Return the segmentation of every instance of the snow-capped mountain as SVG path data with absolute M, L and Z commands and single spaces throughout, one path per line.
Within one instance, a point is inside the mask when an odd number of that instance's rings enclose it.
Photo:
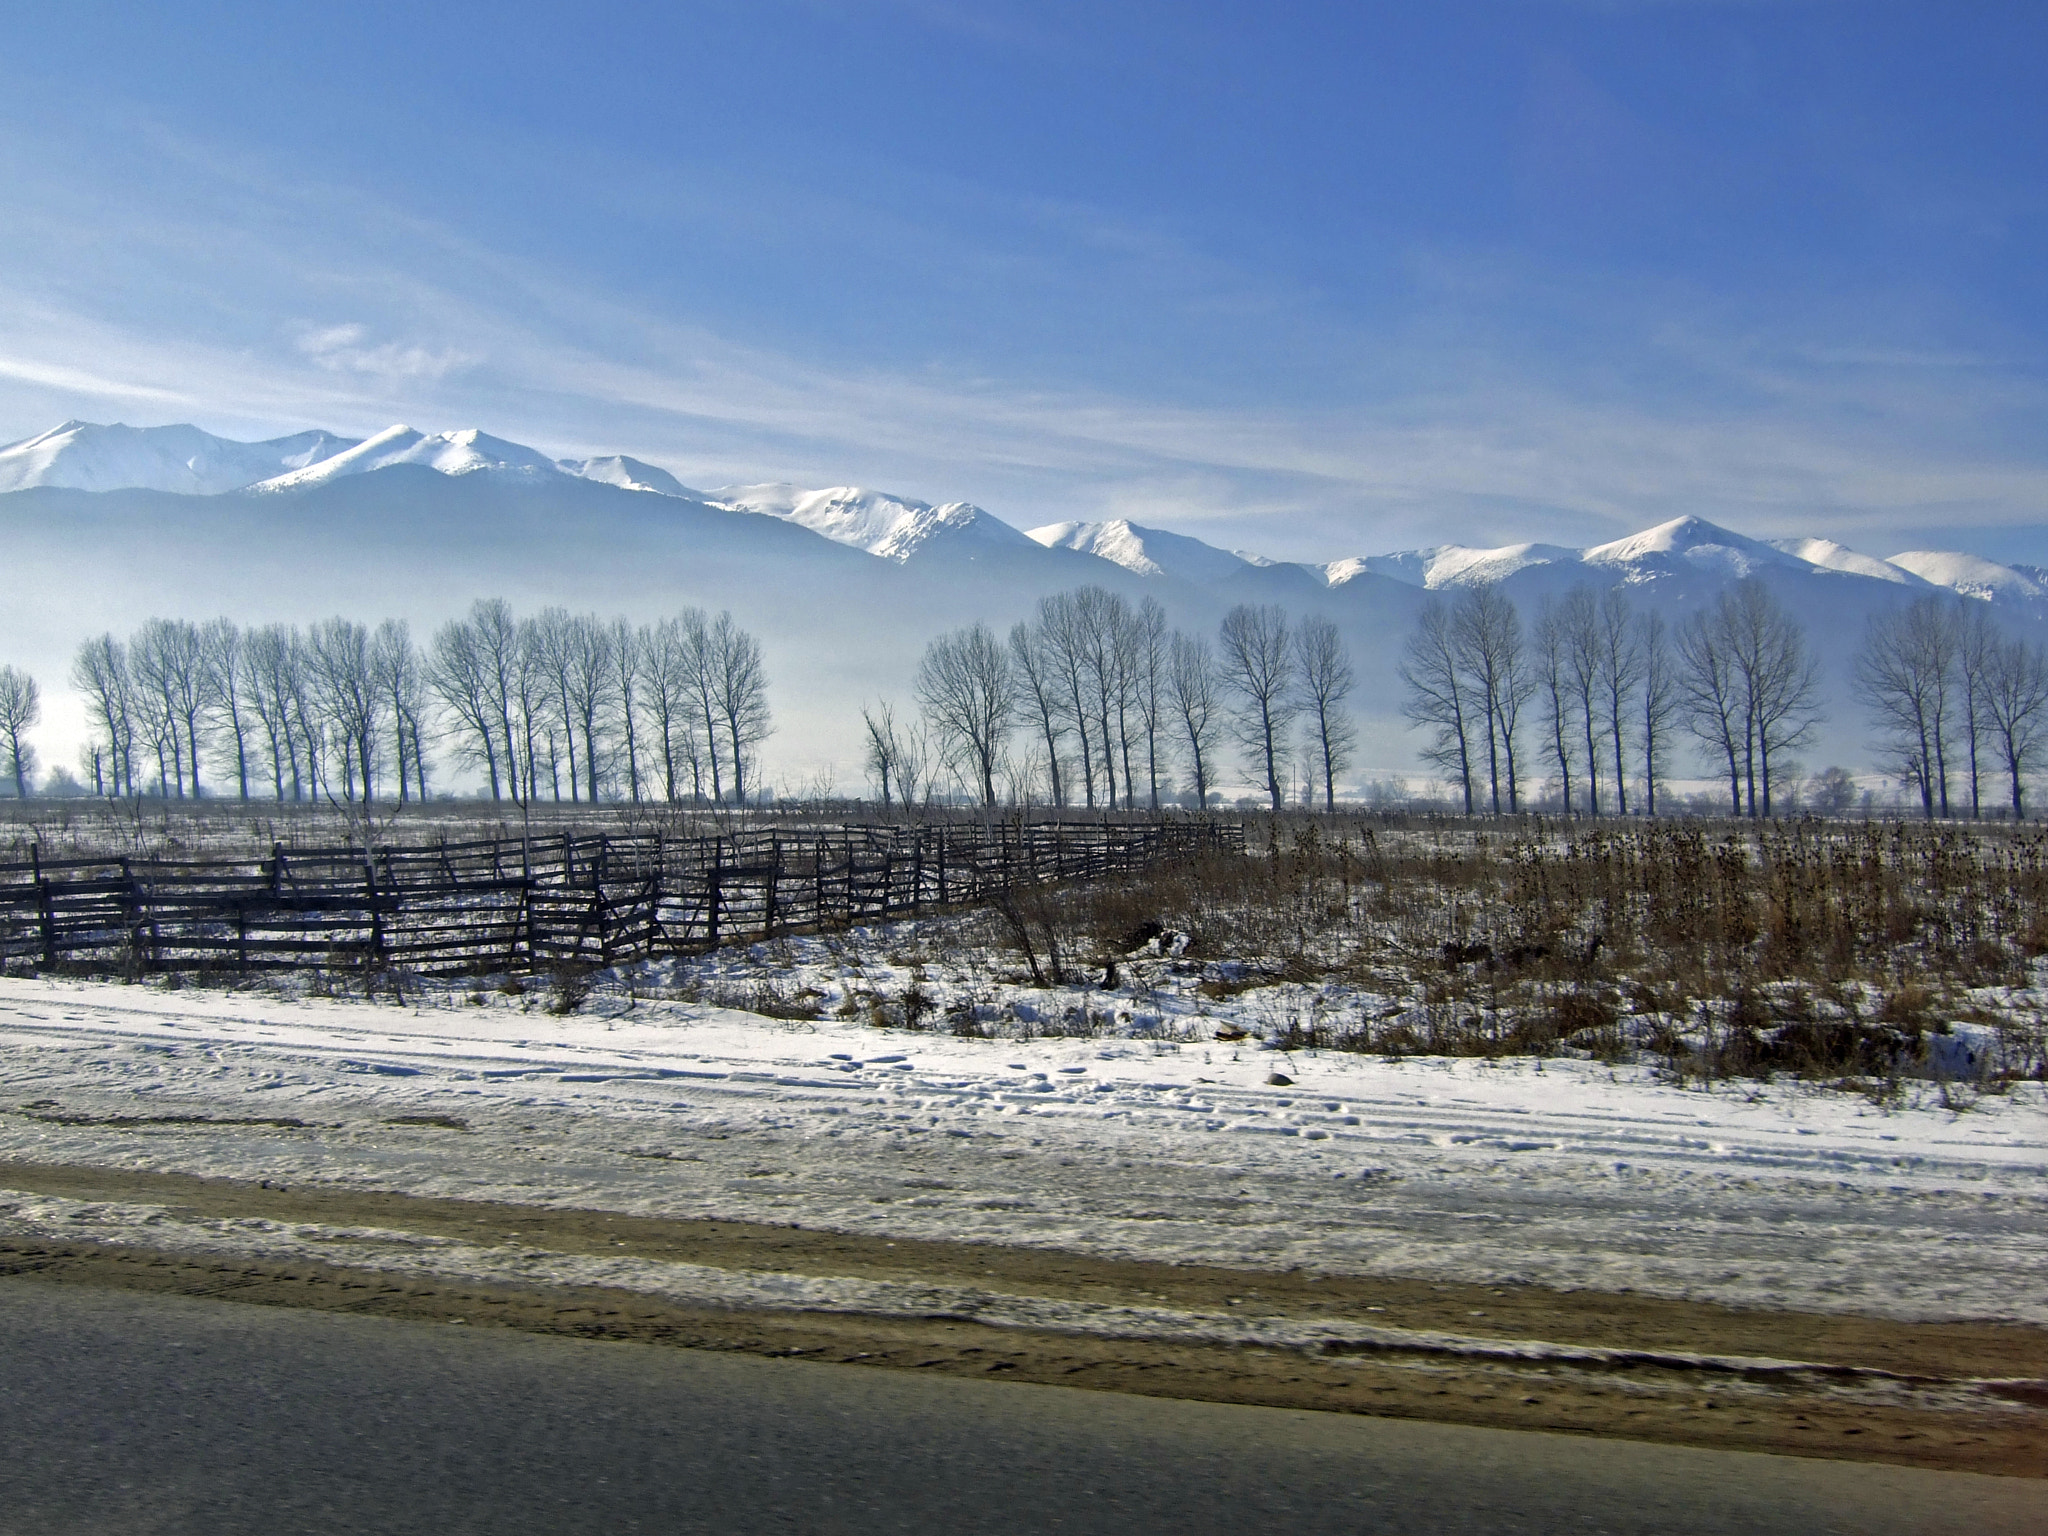
M 0 494 L 43 485 L 93 491 L 139 488 L 203 495 L 231 491 L 279 474 L 297 470 L 355 446 L 356 440 L 316 430 L 251 444 L 222 438 L 187 424 L 137 428 L 118 423 L 103 425 L 73 420 L 42 434 L 0 448 Z
M 1689 515 L 1583 550 L 1534 541 L 1490 548 L 1452 544 L 1315 563 L 1282 564 L 1127 520 L 1058 522 L 1021 532 L 965 500 L 934 504 L 881 491 L 846 486 L 812 490 L 781 482 L 694 491 L 668 471 L 625 454 L 563 460 L 474 428 L 430 433 L 399 424 L 360 441 L 317 430 L 250 444 L 222 438 L 187 424 L 143 428 L 74 421 L 0 449 L 0 494 L 42 487 L 101 492 L 135 489 L 205 496 L 230 492 L 301 493 L 338 480 L 404 465 L 544 487 L 568 478 L 695 503 L 721 511 L 771 517 L 900 566 L 930 551 L 1030 564 L 1034 550 L 1089 557 L 1142 579 L 1168 578 L 1200 588 L 1232 588 L 1280 599 L 1307 587 L 1368 601 L 1376 580 L 1432 591 L 1495 582 L 1535 595 L 1577 582 L 1682 585 L 1689 591 L 1756 574 L 1858 578 L 1894 589 L 1939 588 L 2048 616 L 2048 568 L 2002 564 L 1960 551 L 1909 551 L 1884 560 L 1822 538 L 1756 539 Z M 1057 568 L 1084 576 L 1086 565 Z
M 293 471 L 257 483 L 248 488 L 265 493 L 298 490 L 344 477 L 399 465 L 419 465 L 453 476 L 484 472 L 530 477 L 563 474 L 553 460 L 529 448 L 490 436 L 476 429 L 427 434 L 399 423 L 347 449 Z
M 968 502 L 954 502 L 936 505 L 857 487 L 804 490 L 785 483 L 720 488 L 705 493 L 711 504 L 791 522 L 838 542 L 899 563 L 939 541 L 949 546 L 1030 547 L 1031 541 L 1022 533 Z
M 1192 537 L 1140 526 L 1121 519 L 1104 522 L 1062 522 L 1028 530 L 1026 536 L 1044 547 L 1072 550 L 1100 557 L 1142 576 L 1169 576 L 1205 585 L 1224 580 L 1251 564 L 1263 562 L 1216 548 Z

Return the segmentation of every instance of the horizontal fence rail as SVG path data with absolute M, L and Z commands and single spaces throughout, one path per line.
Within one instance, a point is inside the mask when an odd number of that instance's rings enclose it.
M 1009 887 L 1128 874 L 1171 859 L 1245 850 L 1244 827 L 1202 818 L 1140 823 L 1008 822 L 766 829 L 696 837 L 567 834 L 402 847 L 284 848 L 261 860 L 84 858 L 0 864 L 0 962 L 89 965 L 138 972 L 171 969 L 337 968 L 437 972 L 525 971 L 612 964 L 794 933 L 850 927 L 985 901 Z

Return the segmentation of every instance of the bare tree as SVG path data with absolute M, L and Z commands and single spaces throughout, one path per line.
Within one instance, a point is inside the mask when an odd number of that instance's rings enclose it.
M 1773 763 L 1807 743 L 1821 717 L 1818 705 L 1818 667 L 1808 651 L 1801 628 L 1756 578 L 1745 578 L 1717 599 L 1711 624 L 1730 663 L 1739 694 L 1744 746 L 1743 773 L 1750 817 L 1772 815 Z
M 482 691 L 483 714 L 493 738 L 493 752 L 504 773 L 504 793 L 515 801 L 531 797 L 532 786 L 521 772 L 520 739 L 523 722 L 531 717 L 521 706 L 522 692 L 530 692 L 538 659 L 530 630 L 524 630 L 503 598 L 476 600 L 467 619 Z M 496 799 L 499 791 L 494 781 L 493 794 Z M 524 766 L 531 766 L 530 753 Z
M 1563 645 L 1565 674 L 1571 691 L 1574 716 L 1583 735 L 1585 754 L 1585 807 L 1589 816 L 1596 818 L 1602 814 L 1598 700 L 1600 688 L 1601 630 L 1598 602 L 1591 588 L 1582 584 L 1568 591 L 1559 608 L 1557 620 Z
M 499 712 L 493 686 L 492 669 L 473 620 L 451 620 L 435 632 L 425 667 L 428 684 L 455 728 L 460 756 L 486 768 L 492 800 L 504 798 L 500 764 Z
M 550 681 L 558 681 L 558 696 L 571 741 L 572 779 L 574 772 L 574 737 L 580 733 L 583 745 L 584 780 L 588 800 L 594 804 L 600 799 L 602 760 L 609 745 L 603 730 L 615 704 L 615 680 L 611 648 L 612 632 L 593 614 L 565 616 L 552 637 L 560 652 L 551 662 Z
M 1742 815 L 1742 772 L 1747 716 L 1741 685 L 1727 639 L 1710 609 L 1694 612 L 1678 630 L 1675 647 L 1678 665 L 1676 676 L 1679 703 L 1687 728 L 1701 744 L 1702 749 L 1719 755 L 1725 764 L 1731 799 L 1730 816 Z
M 718 668 L 712 622 L 703 609 L 690 607 L 680 615 L 686 666 L 694 709 L 702 729 L 701 743 L 703 755 L 699 778 L 708 769 L 713 803 L 723 801 L 727 750 L 721 740 L 718 700 Z
M 133 759 L 135 731 L 132 692 L 125 646 L 108 632 L 81 642 L 71 669 L 71 685 L 84 695 L 97 739 L 91 746 L 95 793 L 128 794 L 136 792 Z
M 733 777 L 733 800 L 742 803 L 746 800 L 749 768 L 755 764 L 756 749 L 773 729 L 767 698 L 767 681 L 760 641 L 736 624 L 729 612 L 721 612 L 709 630 L 718 726 L 723 730 Z
M 636 643 L 640 690 L 659 751 L 664 799 L 673 804 L 679 799 L 678 764 L 687 772 L 700 765 L 690 708 L 693 674 L 689 647 L 682 620 L 671 616 L 642 631 Z M 692 796 L 699 794 L 701 787 L 692 773 Z
M 1972 819 L 1981 816 L 1981 776 L 1980 753 L 1988 727 L 1985 696 L 1999 643 L 1986 603 L 1958 598 L 1952 607 L 1960 717 L 1959 724 L 1966 753 Z
M 13 779 L 17 799 L 27 799 L 27 784 L 34 767 L 34 749 L 24 734 L 41 719 L 39 689 L 33 676 L 10 665 L 0 667 L 0 747 L 4 747 L 6 758 L 5 770 Z
M 1560 779 L 1562 807 L 1568 816 L 1572 810 L 1573 739 L 1577 718 L 1564 619 L 1556 605 L 1547 596 L 1540 602 L 1532 630 L 1531 658 L 1538 695 L 1542 703 L 1545 734 Z
M 199 632 L 211 683 L 212 720 L 217 733 L 224 733 L 233 756 L 238 798 L 246 802 L 249 798 L 248 733 L 242 694 L 242 634 L 235 622 L 223 617 L 207 623 Z
M 876 707 L 862 706 L 866 770 L 876 786 L 885 812 L 893 808 L 893 794 L 901 785 L 900 768 L 903 752 L 892 707 L 885 702 Z
M 1066 720 L 1072 725 L 1078 740 L 1078 761 L 1081 768 L 1085 803 L 1090 809 L 1096 805 L 1096 772 L 1089 702 L 1088 625 L 1078 594 L 1070 592 L 1043 598 L 1038 603 L 1035 625 L 1056 691 L 1062 698 Z
M 362 801 L 367 804 L 374 798 L 382 709 L 369 632 L 363 624 L 337 616 L 314 625 L 308 633 L 307 645 L 311 690 L 332 742 L 341 748 L 343 798 L 352 801 L 359 782 Z
M 184 798 L 188 781 L 192 797 L 201 795 L 200 758 L 203 723 L 213 701 L 215 686 L 209 657 L 198 627 L 186 620 L 147 619 L 129 645 L 132 672 L 161 708 L 152 712 L 169 749 L 171 772 L 165 779 L 165 790 Z
M 1312 616 L 1303 620 L 1295 634 L 1295 661 L 1299 676 L 1299 701 L 1305 715 L 1321 783 L 1326 813 L 1334 810 L 1334 780 L 1338 773 L 1349 765 L 1356 741 L 1356 728 L 1344 707 L 1356 680 L 1350 657 L 1335 624 L 1326 617 Z
M 1208 807 L 1214 755 L 1221 742 L 1225 718 L 1215 660 L 1205 637 L 1174 633 L 1170 640 L 1167 695 L 1180 744 L 1187 756 L 1198 808 Z
M 1219 634 L 1220 679 L 1233 702 L 1232 721 L 1239 743 L 1251 754 L 1255 771 L 1261 773 L 1273 810 L 1282 809 L 1284 746 L 1297 709 L 1294 696 L 1295 662 L 1285 613 L 1276 606 L 1237 605 L 1226 614 Z
M 1467 587 L 1452 613 L 1452 631 L 1459 661 L 1467 676 L 1469 694 L 1481 704 L 1487 739 L 1489 792 L 1493 814 L 1519 810 L 1517 756 L 1519 713 L 1536 688 L 1529 670 L 1520 621 L 1513 604 L 1490 582 Z
M 1475 772 L 1471 740 L 1485 718 L 1480 702 L 1473 694 L 1464 667 L 1453 609 L 1434 594 L 1425 600 L 1415 628 L 1405 647 L 1399 673 L 1406 691 L 1404 714 L 1413 723 L 1430 729 L 1433 738 L 1422 754 L 1424 760 L 1453 777 L 1460 790 L 1466 815 L 1475 811 Z
M 1133 613 L 1127 631 L 1130 676 L 1135 710 L 1144 739 L 1149 805 L 1154 812 L 1159 811 L 1160 738 L 1165 721 L 1168 656 L 1168 627 L 1165 611 L 1155 599 L 1147 595 Z
M 300 801 L 306 792 L 301 767 L 304 756 L 296 704 L 304 690 L 300 675 L 304 664 L 304 641 L 296 628 L 274 623 L 247 633 L 241 651 L 242 689 L 263 731 L 270 759 L 274 795 L 281 803 L 286 797 L 286 782 L 289 777 L 291 800 Z
M 1073 593 L 1073 609 L 1087 689 L 1088 705 L 1093 711 L 1107 806 L 1115 807 L 1117 799 L 1117 764 L 1119 744 L 1123 748 L 1126 805 L 1130 803 L 1127 717 L 1129 702 L 1128 606 L 1121 597 L 1098 586 L 1087 586 Z
M 1058 661 L 1042 618 L 1036 624 L 1020 622 L 1013 626 L 1007 639 L 1023 723 L 1038 736 L 1043 746 L 1053 803 L 1063 807 L 1068 803 L 1058 746 L 1068 731 L 1069 707 L 1058 669 Z M 888 785 L 886 777 L 883 783 L 884 804 L 888 803 Z M 873 744 L 870 740 L 870 769 L 874 770 Z M 1046 604 L 1040 603 L 1041 616 Z
M 422 661 L 406 620 L 383 620 L 372 639 L 370 659 L 381 708 L 392 735 L 400 804 L 414 789 L 422 802 L 428 797 L 426 766 L 422 732 L 427 692 Z
M 921 662 L 916 687 L 922 711 L 950 757 L 960 763 L 977 784 L 985 807 L 997 804 L 996 771 L 1015 712 L 1015 688 L 1007 650 L 981 622 L 928 643 Z
M 1633 643 L 1640 663 L 1639 708 L 1639 737 L 1644 775 L 1644 814 L 1657 816 L 1657 787 L 1662 771 L 1666 737 L 1681 705 L 1671 641 L 1663 617 L 1651 609 L 1637 616 Z
M 1611 744 L 1617 814 L 1628 815 L 1624 733 L 1633 711 L 1634 696 L 1641 683 L 1642 663 L 1628 599 L 1619 587 L 1610 588 L 1600 597 L 1596 619 L 1597 664 L 1596 671 L 1602 727 Z
M 635 629 L 625 618 L 617 618 L 611 625 L 609 641 L 612 670 L 612 696 L 618 743 L 624 759 L 625 780 L 628 796 L 636 805 L 641 799 L 638 722 L 639 707 L 638 684 L 643 669 L 640 648 L 643 631 Z
M 1947 753 L 1956 653 L 1956 636 L 1949 606 L 1939 594 L 1928 594 L 1907 605 L 1872 615 L 1854 673 L 1856 693 L 1870 711 L 1878 731 L 1885 766 L 1917 790 L 1926 818 L 1949 815 Z
M 2048 740 L 2048 654 L 2039 646 L 2015 638 L 1992 641 L 1981 677 L 1982 709 L 1989 739 L 2008 779 L 2011 810 L 2015 821 L 2024 817 L 2023 780 L 2035 767 Z

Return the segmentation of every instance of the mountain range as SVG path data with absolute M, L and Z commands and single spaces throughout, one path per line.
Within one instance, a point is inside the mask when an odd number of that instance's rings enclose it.
M 1745 576 L 1762 579 L 1805 621 L 1828 675 L 1840 685 L 1870 613 L 1937 588 L 1987 602 L 2000 619 L 2030 632 L 2048 624 L 2048 570 L 1951 551 L 1906 551 L 1881 559 L 1821 538 L 1758 540 L 1690 515 L 1588 549 L 1539 542 L 1488 548 L 1449 545 L 1316 562 L 1283 562 L 1126 521 L 1064 522 L 1022 531 L 965 500 L 935 504 L 861 487 L 810 489 L 778 483 L 693 490 L 664 469 L 624 455 L 566 460 L 474 429 L 429 433 L 398 425 L 361 440 L 316 430 L 248 444 L 182 425 L 141 428 L 74 422 L 0 449 L 0 524 L 12 577 L 0 602 L 0 659 L 31 666 L 53 695 L 79 638 L 104 627 L 124 632 L 149 613 L 304 621 L 338 611 L 366 618 L 406 616 L 424 631 L 487 593 L 529 608 L 555 602 L 648 618 L 688 603 L 730 608 L 767 640 L 784 726 L 773 757 L 795 778 L 855 780 L 859 699 L 906 696 L 919 649 L 933 633 L 980 617 L 1004 628 L 1045 594 L 1091 582 L 1160 600 L 1176 624 L 1210 630 L 1234 602 L 1270 602 L 1335 619 L 1358 660 L 1363 774 L 1413 769 L 1394 676 L 1398 647 L 1427 596 L 1485 580 L 1526 606 L 1577 585 L 1618 586 L 1677 617 Z M 1844 685 L 1819 753 L 1851 765 L 1868 756 Z

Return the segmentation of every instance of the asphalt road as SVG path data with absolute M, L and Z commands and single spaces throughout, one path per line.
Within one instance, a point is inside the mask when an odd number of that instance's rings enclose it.
M 1505 1533 L 2048 1532 L 2048 1484 L 1616 1442 L 1196 1403 L 527 1335 L 7 1280 L 0 1282 L 0 1530 L 9 1533 L 265 1533 L 976 1532 Z

